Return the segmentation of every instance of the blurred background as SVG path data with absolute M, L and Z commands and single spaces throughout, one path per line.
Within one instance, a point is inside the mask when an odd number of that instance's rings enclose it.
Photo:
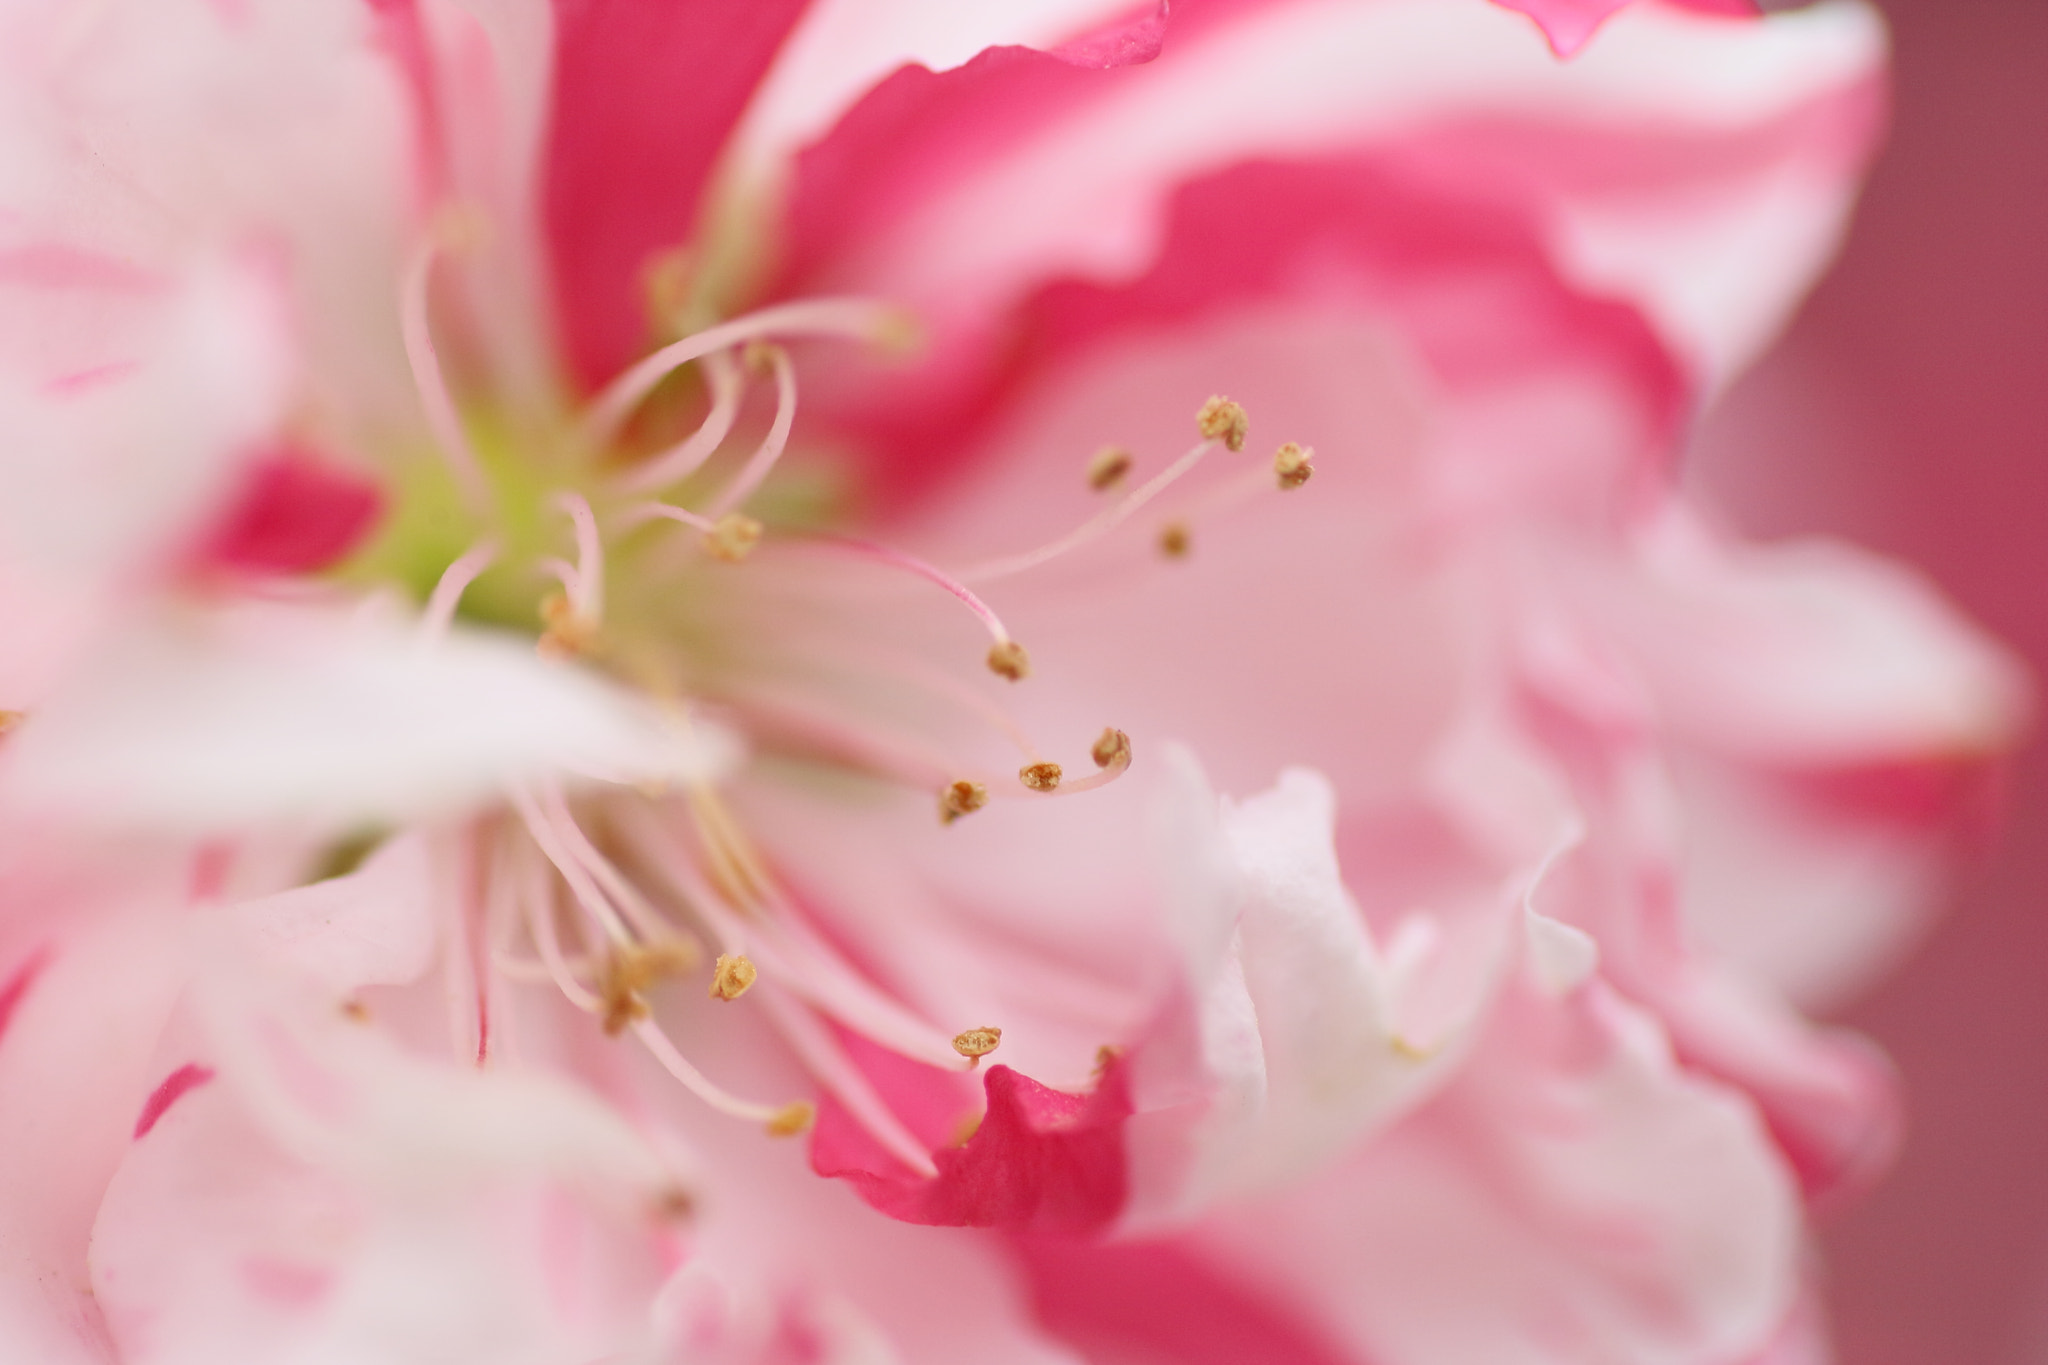
M 1830 531 L 1915 562 L 2048 679 L 2048 0 L 1877 0 L 1893 24 L 1896 62 L 1894 126 L 1841 259 L 1772 356 L 1728 395 L 1706 425 L 1688 471 L 1695 486 L 1739 528 L 1760 536 Z M 1911 1131 L 1898 1168 L 1870 1198 L 1824 1220 L 1828 1283 L 1842 1365 L 2015 1365 L 2048 1362 L 2048 748 L 2037 734 L 2014 771 L 2003 839 L 1973 868 L 1909 962 L 1841 1016 L 1885 1046 L 1906 1077 Z

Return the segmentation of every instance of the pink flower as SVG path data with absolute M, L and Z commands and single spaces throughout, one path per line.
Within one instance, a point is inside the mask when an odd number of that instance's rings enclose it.
M 1882 1060 L 1796 1013 L 1873 963 L 1921 903 L 1970 780 L 2008 743 L 2024 703 L 2010 666 L 1910 575 L 1835 546 L 1730 546 L 1682 503 L 1670 464 L 1690 410 L 1756 352 L 1828 251 L 1874 125 L 1882 37 L 1854 4 L 1746 24 L 1637 7 L 1566 65 L 1511 15 L 1441 0 L 1297 0 L 1130 15 L 1075 2 L 993 17 L 908 5 L 316 3 L 11 9 L 1 283 L 37 305 L 10 346 L 0 605 L 23 648 L 3 682 L 6 917 L 0 919 L 1 1336 L 49 1360 L 969 1360 L 1710 1361 L 1819 1359 L 1801 1268 L 1803 1200 L 1852 1188 L 1881 1167 L 1894 1122 Z

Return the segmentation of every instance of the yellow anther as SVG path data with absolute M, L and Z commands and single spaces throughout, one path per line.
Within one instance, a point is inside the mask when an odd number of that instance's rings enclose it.
M 1389 1046 L 1396 1056 L 1413 1063 L 1427 1062 L 1436 1055 L 1437 1049 L 1413 1043 L 1398 1033 L 1389 1035 Z
M 735 1000 L 745 993 L 756 981 L 758 974 L 756 967 L 746 956 L 721 954 L 716 961 L 708 992 L 712 998 L 726 1001 Z
M 960 817 L 982 809 L 988 803 L 989 795 L 987 788 L 982 784 L 967 780 L 959 780 L 950 784 L 940 796 L 939 807 L 942 823 L 949 825 Z
M 719 518 L 704 536 L 705 549 L 715 558 L 728 563 L 737 563 L 745 559 L 758 543 L 763 533 L 762 522 L 738 512 L 728 512 Z
M 1086 477 L 1089 488 L 1097 492 L 1107 491 L 1121 482 L 1133 466 L 1133 458 L 1129 450 L 1111 444 L 1097 451 L 1088 464 Z
M 1127 734 L 1110 726 L 1104 730 L 1091 747 L 1091 756 L 1097 767 L 1105 769 L 1115 766 L 1128 766 L 1131 760 L 1131 744 Z
M 0 739 L 4 737 L 25 719 L 25 713 L 18 711 L 0 709 Z
M 814 1104 L 806 1101 L 796 1101 L 783 1106 L 765 1124 L 765 1130 L 770 1136 L 786 1137 L 799 1135 L 809 1130 L 815 1122 L 816 1112 Z
M 1242 450 L 1248 435 L 1248 417 L 1244 408 L 1234 401 L 1219 395 L 1211 396 L 1197 412 L 1197 425 L 1202 437 L 1213 440 L 1220 439 L 1229 450 L 1237 452 Z
M 490 220 L 482 208 L 472 203 L 449 202 L 436 211 L 429 226 L 435 243 L 443 251 L 459 254 L 478 251 L 489 243 L 491 228 Z
M 764 378 L 772 376 L 776 357 L 781 353 L 782 348 L 766 338 L 756 337 L 743 344 L 741 351 L 742 366 L 754 376 Z
M 659 1191 L 651 1202 L 650 1213 L 657 1222 L 674 1224 L 688 1222 L 696 1215 L 696 1200 L 687 1190 L 679 1186 L 670 1186 Z
M 1006 639 L 992 646 L 986 657 L 987 666 L 993 672 L 1012 681 L 1020 681 L 1030 674 L 1030 662 L 1028 654 L 1018 642 Z
M 542 599 L 538 610 L 545 627 L 536 646 L 543 657 L 565 659 L 588 654 L 596 644 L 598 633 L 597 625 L 573 607 L 564 594 L 555 592 Z
M 632 1024 L 648 1018 L 651 1012 L 649 1005 L 640 994 L 617 984 L 614 980 L 608 979 L 600 983 L 600 999 L 603 1006 L 602 1027 L 607 1036 L 617 1036 Z
M 355 1023 L 368 1023 L 371 1019 L 370 1011 L 361 1000 L 354 998 L 347 998 L 340 1004 L 340 1011 L 343 1017 Z
M 1190 528 L 1183 522 L 1172 522 L 1161 528 L 1158 539 L 1158 548 L 1165 557 L 1177 559 L 1185 557 L 1191 549 L 1192 537 Z
M 644 991 L 661 980 L 684 975 L 695 970 L 702 958 L 698 946 L 689 940 L 677 938 L 618 947 L 610 958 L 608 970 L 614 978 L 633 991 Z
M 985 1026 L 965 1030 L 953 1038 L 952 1046 L 959 1055 L 974 1061 L 996 1050 L 1001 1041 L 1002 1031 L 999 1027 Z
M 1123 1053 L 1123 1048 L 1106 1044 L 1098 1047 L 1095 1056 L 1092 1075 L 1099 1080 Z
M 1058 787 L 1063 775 L 1060 765 L 1052 762 L 1040 762 L 1026 766 L 1018 771 L 1020 780 L 1028 789 L 1041 792 L 1050 792 Z
M 684 327 L 696 281 L 696 255 L 687 245 L 677 245 L 662 251 L 650 260 L 642 275 L 643 289 L 650 318 L 658 327 L 679 333 Z
M 1273 464 L 1278 485 L 1283 490 L 1298 488 L 1308 482 L 1314 471 L 1312 449 L 1290 442 L 1279 447 L 1274 456 Z

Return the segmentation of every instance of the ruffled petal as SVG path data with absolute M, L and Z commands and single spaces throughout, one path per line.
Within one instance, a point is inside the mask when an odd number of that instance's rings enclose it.
M 1779 1328 L 1796 1288 L 1798 1205 L 1792 1186 L 1752 1113 L 1740 1097 L 1694 1078 L 1676 1063 L 1656 1023 L 1595 983 L 1555 1001 L 1527 992 L 1509 997 L 1457 1082 L 1428 1108 L 1375 1143 L 1341 1174 L 1247 1217 L 1226 1218 L 1195 1236 L 1205 1255 L 1382 1365 L 1469 1359 L 1512 1362 L 1724 1361 L 1755 1351 Z

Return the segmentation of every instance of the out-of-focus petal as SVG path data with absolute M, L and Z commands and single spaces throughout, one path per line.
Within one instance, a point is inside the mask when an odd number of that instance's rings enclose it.
M 1739 1097 L 1693 1077 L 1676 1063 L 1657 1023 L 1594 984 L 1557 1001 L 1511 994 L 1457 1082 L 1424 1110 L 1377 1141 L 1337 1177 L 1194 1234 L 1204 1254 L 1380 1365 L 1417 1365 L 1446 1360 L 1521 1362 L 1713 1362 L 1756 1350 L 1786 1314 L 1797 1248 L 1797 1196 L 1753 1113 Z
M 1525 12 L 1541 26 L 1553 49 L 1561 56 L 1570 56 L 1579 51 L 1606 20 L 1635 0 L 1495 0 L 1507 7 Z M 1754 0 L 1674 0 L 1678 5 L 1704 13 L 1755 17 L 1759 12 Z
M 516 642 L 461 631 L 432 646 L 398 623 L 322 609 L 257 608 L 239 612 L 147 622 L 113 640 L 64 692 L 17 729 L 0 761 L 0 783 L 13 807 L 65 812 L 84 820 L 202 830 L 305 820 L 332 827 L 433 814 L 500 796 L 507 784 L 558 776 L 606 781 L 702 780 L 715 776 L 733 757 L 722 733 L 703 726 L 685 735 L 643 702 L 579 669 L 542 660 Z
M 104 1365 L 116 1358 L 87 1278 L 85 1256 L 93 1219 L 106 1184 L 127 1150 L 137 1115 L 161 1077 L 153 1067 L 154 1041 L 174 1007 L 184 974 L 176 937 L 183 873 L 178 863 L 138 849 L 65 868 L 50 852 L 61 841 L 21 839 L 18 825 L 0 850 L 0 1089 L 8 1098 L 0 1107 L 0 1355 L 52 1365 Z
M 1097 280 L 1129 279 L 1157 252 L 1172 188 L 1248 159 L 1321 160 L 1413 143 L 1417 171 L 1539 214 L 1553 256 L 1576 277 L 1642 301 L 1681 351 L 1710 372 L 1722 372 L 1766 333 L 1825 251 L 1868 139 L 1850 130 L 1811 154 L 1799 138 L 1781 150 L 1778 124 L 1866 106 L 1881 43 L 1867 11 L 1843 4 L 1750 26 L 1718 23 L 1651 6 L 1633 11 L 1582 61 L 1560 65 L 1498 8 L 1424 0 L 1300 0 L 1182 24 L 1159 62 L 1093 74 L 1025 50 L 1001 49 L 942 75 L 909 68 L 886 81 L 804 158 L 788 225 L 790 288 L 882 291 L 917 303 L 948 346 L 991 344 L 990 324 L 1038 280 L 1070 274 Z M 1461 135 L 1435 148 L 1432 133 L 1510 127 L 1509 148 Z M 1688 232 L 1703 194 L 1727 207 L 1710 232 Z M 1766 277 L 1753 268 L 1759 236 L 1785 268 Z M 1704 275 L 1718 281 L 1710 292 L 1686 283 Z

